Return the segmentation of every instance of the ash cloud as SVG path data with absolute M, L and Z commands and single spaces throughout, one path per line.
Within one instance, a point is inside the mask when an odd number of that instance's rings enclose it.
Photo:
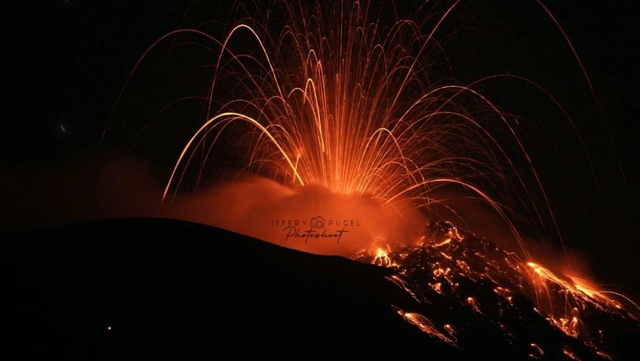
M 246 175 L 235 181 L 223 184 L 200 192 L 196 195 L 180 199 L 162 211 L 166 216 L 209 224 L 268 241 L 282 246 L 319 254 L 330 254 L 349 255 L 361 250 L 369 250 L 372 245 L 405 245 L 418 240 L 427 222 L 425 217 L 415 209 L 407 204 L 384 205 L 382 202 L 363 196 L 350 197 L 332 192 L 321 187 L 309 186 L 295 189 L 287 187 L 266 178 Z
M 141 162 L 127 157 L 77 166 L 44 166 L 25 169 L 3 170 L 0 196 L 4 204 L 0 209 L 0 237 L 5 238 L 31 231 L 45 229 L 75 222 L 110 218 L 159 217 L 173 218 L 215 226 L 247 235 L 286 247 L 313 253 L 350 256 L 357 251 L 389 246 L 413 244 L 423 235 L 431 217 L 451 220 L 456 224 L 494 241 L 503 248 L 521 253 L 504 222 L 489 210 L 455 195 L 447 195 L 450 206 L 456 210 L 456 215 L 441 208 L 434 214 L 427 215 L 406 202 L 388 206 L 366 196 L 350 197 L 333 193 L 321 187 L 289 188 L 269 179 L 245 173 L 232 180 L 199 189 L 196 193 L 180 192 L 172 202 L 170 196 L 163 206 L 160 202 L 164 185 L 151 176 L 151 170 Z M 579 268 L 582 274 L 587 272 L 575 250 L 569 260 L 566 252 L 558 252 L 557 247 L 536 239 L 527 239 L 527 246 L 535 260 L 564 260 L 561 264 Z M 344 229 L 339 243 L 335 237 L 304 237 L 312 219 L 322 218 L 325 227 L 315 228 L 313 234 L 333 234 Z M 296 229 L 302 237 L 287 237 L 292 227 Z
M 417 240 L 428 223 L 425 216 L 408 204 L 398 203 L 390 207 L 366 196 L 350 197 L 333 193 L 321 187 L 290 188 L 263 177 L 244 174 L 231 181 L 200 189 L 194 193 L 178 193 L 173 201 L 169 199 L 161 206 L 162 185 L 151 177 L 149 170 L 142 163 L 127 159 L 77 167 L 41 167 L 28 170 L 4 171 L 2 194 L 6 206 L 0 211 L 3 222 L 3 235 L 8 236 L 74 222 L 110 218 L 147 217 L 162 217 L 173 218 L 216 226 L 264 240 L 286 247 L 319 254 L 346 255 L 377 245 L 404 245 Z M 312 219 L 324 221 L 310 228 Z M 341 238 L 327 237 L 342 232 Z M 311 230 L 310 237 L 304 234 Z

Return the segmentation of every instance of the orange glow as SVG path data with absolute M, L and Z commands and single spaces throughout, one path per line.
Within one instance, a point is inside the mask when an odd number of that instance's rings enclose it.
M 584 327 L 581 318 L 581 312 L 586 304 L 599 309 L 610 312 L 623 309 L 622 304 L 611 296 L 618 297 L 624 300 L 637 309 L 637 304 L 624 295 L 611 291 L 601 290 L 584 279 L 574 276 L 558 276 L 549 270 L 533 262 L 528 262 L 527 266 L 532 270 L 531 277 L 536 290 L 536 296 L 538 300 L 538 305 L 545 309 L 551 323 L 571 337 L 588 339 L 590 336 L 583 331 Z M 554 300 L 551 296 L 549 289 L 552 286 L 559 287 L 565 296 L 563 300 Z
M 400 315 L 410 323 L 429 335 L 437 338 L 444 342 L 455 346 L 455 341 L 444 334 L 437 329 L 437 328 L 429 319 L 422 315 L 417 313 L 405 312 L 399 309 L 397 311 L 399 315 Z M 445 329 L 447 329 L 445 324 Z
M 480 310 L 480 309 L 476 300 L 472 297 L 468 297 L 466 301 L 469 306 L 470 306 L 472 310 L 478 313 L 482 313 Z
M 388 255 L 388 251 L 381 249 L 383 248 L 378 248 L 376 252 L 376 255 L 372 263 L 377 265 L 386 267 L 390 267 L 393 265 L 395 265 L 389 257 Z
M 529 356 L 535 359 L 539 358 L 544 355 L 544 351 L 536 344 L 535 343 L 531 343 L 530 345 L 534 351 L 535 352 L 529 355 Z
M 575 355 L 575 353 L 570 350 L 565 348 L 563 351 L 564 354 L 570 359 L 576 361 L 580 361 L 581 359 Z
M 637 305 L 626 297 L 615 292 L 604 290 L 581 277 L 563 275 L 532 261 L 525 261 L 515 253 L 503 251 L 491 254 L 493 248 L 490 243 L 464 234 L 450 223 L 446 223 L 445 229 L 436 232 L 421 245 L 399 247 L 370 255 L 368 260 L 383 264 L 380 260 L 389 258 L 395 270 L 403 276 L 388 276 L 387 278 L 409 294 L 419 303 L 428 304 L 433 301 L 429 293 L 453 299 L 477 314 L 490 315 L 495 312 L 501 315 L 510 308 L 528 307 L 521 303 L 516 303 L 516 297 L 525 296 L 534 302 L 533 310 L 550 324 L 566 335 L 581 341 L 595 353 L 606 359 L 609 355 L 598 348 L 608 346 L 602 343 L 604 332 L 597 328 L 598 317 L 617 317 L 638 323 Z M 458 283 L 461 279 L 483 282 L 489 280 L 494 284 L 493 292 L 498 298 L 492 298 L 485 295 L 462 295 Z M 426 316 L 409 313 L 399 313 L 409 322 L 435 337 L 434 325 Z M 456 238 L 464 241 L 450 242 L 449 254 L 442 253 L 440 243 L 433 241 L 454 233 L 460 234 Z M 548 356 L 539 344 L 531 343 L 529 353 L 532 359 L 542 359 Z M 454 325 L 445 323 L 443 329 L 454 343 L 458 343 Z M 498 321 L 498 325 L 507 337 L 511 337 L 508 325 Z M 578 355 L 566 347 L 563 352 L 567 358 L 577 359 Z M 418 282 L 424 277 L 423 283 Z M 482 249 L 490 251 L 485 253 Z
M 451 238 L 446 238 L 445 240 L 434 245 L 437 247 L 439 247 L 450 243 L 451 242 Z
M 382 19 L 374 9 L 383 5 L 373 1 L 325 1 L 319 5 L 282 1 L 273 6 L 282 11 L 280 34 L 267 32 L 268 19 L 240 20 L 220 39 L 195 29 L 177 30 L 158 40 L 152 48 L 174 36 L 198 36 L 215 50 L 214 74 L 205 96 L 206 116 L 178 154 L 162 195 L 162 202 L 172 201 L 192 182 L 199 183 L 203 168 L 215 160 L 215 148 L 239 132 L 243 135 L 237 146 L 237 166 L 250 173 L 272 180 L 295 193 L 308 186 L 349 197 L 364 197 L 379 202 L 387 212 L 397 212 L 402 219 L 407 205 L 423 210 L 429 217 L 444 213 L 459 218 L 458 212 L 447 203 L 452 193 L 491 209 L 502 221 L 527 258 L 528 251 L 512 220 L 504 189 L 515 186 L 519 200 L 542 223 L 542 210 L 555 222 L 551 208 L 540 210 L 532 199 L 547 198 L 535 168 L 511 120 L 491 101 L 476 89 L 480 83 L 498 78 L 492 75 L 463 85 L 449 74 L 437 36 L 441 27 L 456 10 L 460 1 L 447 5 L 442 12 L 432 12 L 432 27 L 423 29 L 427 19 Z M 438 245 L 444 246 L 461 237 L 452 230 Z M 251 50 L 237 51 L 234 44 L 239 40 L 256 46 Z M 233 79 L 237 93 L 224 88 L 227 80 Z M 256 230 L 233 227 L 237 231 L 256 236 Z M 195 180 L 189 179 L 194 167 L 201 167 Z M 335 13 L 346 14 L 342 17 L 326 16 Z M 513 155 L 505 149 L 516 149 Z M 520 160 L 526 167 L 516 166 Z

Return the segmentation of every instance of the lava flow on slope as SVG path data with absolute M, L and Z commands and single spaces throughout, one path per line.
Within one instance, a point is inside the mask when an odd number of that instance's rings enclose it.
M 414 298 L 417 303 L 416 309 L 407 310 L 396 308 L 399 315 L 429 335 L 467 351 L 489 354 L 509 354 L 516 358 L 581 360 L 596 359 L 631 359 L 639 352 L 640 328 L 638 306 L 631 300 L 613 292 L 599 290 L 581 278 L 558 275 L 536 263 L 525 261 L 516 254 L 501 249 L 488 240 L 460 230 L 449 222 L 436 221 L 432 223 L 419 245 L 385 249 L 380 248 L 373 254 L 362 252 L 354 257 L 358 261 L 372 263 L 392 269 L 396 272 L 387 278 Z

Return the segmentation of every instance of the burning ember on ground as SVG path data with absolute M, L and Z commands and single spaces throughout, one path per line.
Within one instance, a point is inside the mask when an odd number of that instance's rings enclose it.
M 504 349 L 522 358 L 521 351 L 526 349 L 531 359 L 614 359 L 616 350 L 630 348 L 640 335 L 640 308 L 631 300 L 620 294 L 601 289 L 579 278 L 557 274 L 538 264 L 523 259 L 515 253 L 502 250 L 491 241 L 463 232 L 448 222 L 434 222 L 430 229 L 425 230 L 425 236 L 413 246 L 405 246 L 387 250 L 364 251 L 352 258 L 391 268 L 394 273 L 387 278 L 417 301 L 414 310 L 396 310 L 403 318 L 429 335 L 462 349 L 470 349 L 480 333 L 493 341 L 504 340 Z M 568 337 L 550 336 L 559 331 Z M 539 334 L 547 334 L 547 339 L 539 339 Z

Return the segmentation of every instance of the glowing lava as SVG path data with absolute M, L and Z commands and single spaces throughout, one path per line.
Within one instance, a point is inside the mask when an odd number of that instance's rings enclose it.
M 526 350 L 532 359 L 615 359 L 612 355 L 621 350 L 625 342 L 632 342 L 640 336 L 639 309 L 635 303 L 623 295 L 601 289 L 580 278 L 559 275 L 537 263 L 525 261 L 514 253 L 502 250 L 490 241 L 462 232 L 448 222 L 435 222 L 422 245 L 397 247 L 384 253 L 384 262 L 380 262 L 381 257 L 362 252 L 353 258 L 357 260 L 390 267 L 396 273 L 386 278 L 417 301 L 414 309 L 397 311 L 409 322 L 431 336 L 464 349 L 478 342 L 478 332 L 496 332 L 493 336 L 506 339 L 513 349 Z M 557 344 L 542 340 L 526 345 L 526 340 L 532 329 L 550 327 L 569 337 Z M 455 332 L 455 338 L 442 336 L 454 330 L 465 330 Z M 450 311 L 443 314 L 442 308 Z

